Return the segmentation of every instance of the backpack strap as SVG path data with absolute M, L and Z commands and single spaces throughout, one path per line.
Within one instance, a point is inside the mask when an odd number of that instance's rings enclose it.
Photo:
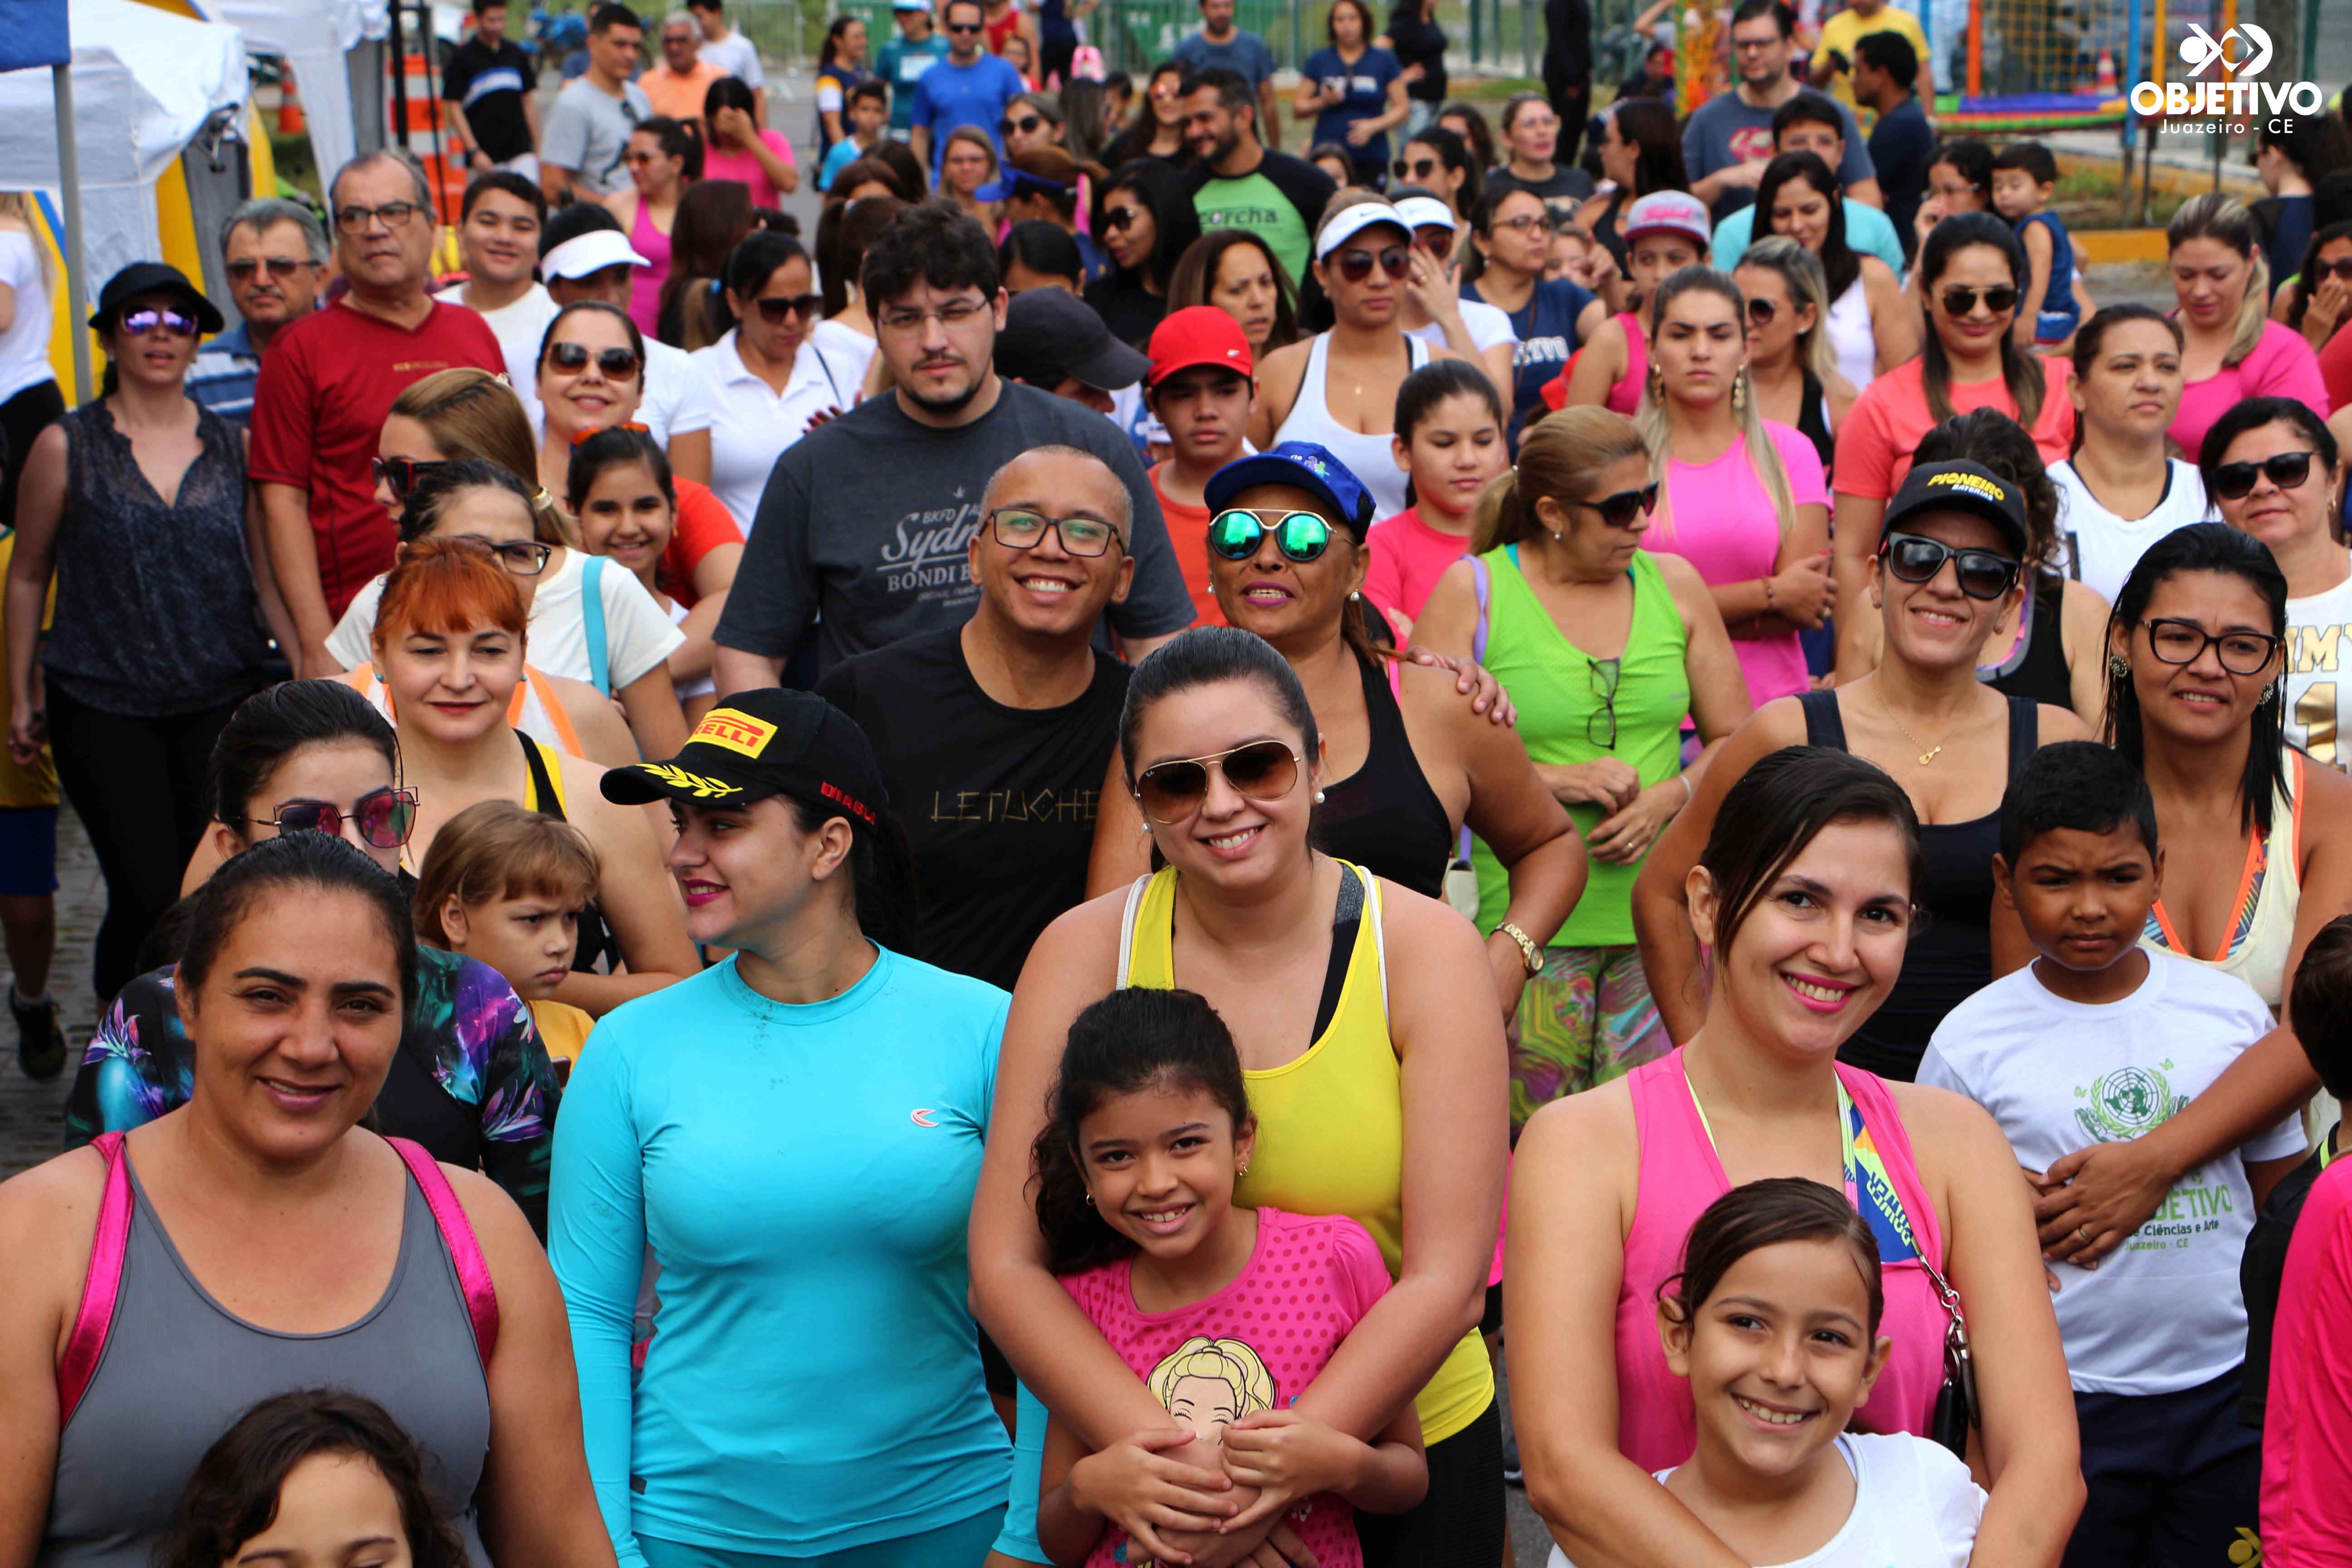
M 107 1174 L 90 1255 L 76 1319 L 58 1373 L 60 1429 L 70 1419 L 98 1370 L 118 1304 L 132 1208 L 132 1195 L 123 1150 L 124 1134 L 117 1130 L 100 1134 L 91 1144 L 106 1161 Z
M 461 1205 L 435 1158 L 417 1142 L 396 1136 L 386 1140 L 401 1157 L 423 1194 L 457 1271 L 476 1340 L 478 1355 L 486 1374 L 498 1340 L 499 1321 L 499 1309 L 488 1265 Z
M 604 605 L 601 591 L 601 581 L 607 560 L 604 556 L 589 555 L 583 563 L 582 590 L 583 626 L 593 682 L 601 696 L 612 696 L 612 683 L 608 662 L 608 645 Z

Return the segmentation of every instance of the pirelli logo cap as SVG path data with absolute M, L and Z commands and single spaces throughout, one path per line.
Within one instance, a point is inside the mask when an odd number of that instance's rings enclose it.
M 625 805 L 667 799 L 706 805 L 740 805 L 774 795 L 788 795 L 846 817 L 858 828 L 877 829 L 888 799 L 871 743 L 851 719 L 813 693 L 772 688 L 730 694 L 698 722 L 676 759 L 613 768 L 603 776 L 602 790 L 607 799 Z

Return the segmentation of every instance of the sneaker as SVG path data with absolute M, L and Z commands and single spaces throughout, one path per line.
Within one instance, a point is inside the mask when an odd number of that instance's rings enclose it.
M 12 984 L 7 999 L 18 1035 L 17 1055 L 26 1077 L 39 1081 L 53 1079 L 60 1074 L 68 1053 L 58 1005 L 53 999 L 34 1005 L 22 1003 Z
M 1516 1486 L 1525 1485 L 1518 1447 L 1514 1435 L 1506 1438 L 1503 1447 L 1503 1473 L 1506 1483 Z

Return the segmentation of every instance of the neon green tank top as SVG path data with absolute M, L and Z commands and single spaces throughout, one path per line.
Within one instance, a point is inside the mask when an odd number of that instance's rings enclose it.
M 1248 1172 L 1237 1184 L 1235 1203 L 1307 1215 L 1345 1215 L 1363 1225 L 1380 1248 L 1393 1279 L 1401 1266 L 1402 1128 L 1401 1071 L 1387 1024 L 1387 991 L 1378 879 L 1343 860 L 1342 873 L 1360 879 L 1365 901 L 1339 997 L 1329 1025 L 1303 1054 L 1277 1068 L 1244 1072 L 1251 1109 L 1258 1121 L 1258 1140 Z M 1122 986 L 1174 988 L 1172 949 L 1177 872 L 1167 867 L 1134 883 L 1128 900 L 1118 971 Z M 1468 1426 L 1493 1401 L 1495 1385 L 1483 1342 L 1475 1328 L 1454 1348 L 1416 1400 L 1425 1443 L 1434 1443 Z
M 1624 652 L 1614 663 L 1615 742 L 1611 747 L 1604 694 L 1611 689 L 1610 661 L 1595 661 L 1567 639 L 1528 584 L 1518 566 L 1515 545 L 1483 555 L 1490 578 L 1486 666 L 1509 692 L 1517 709 L 1517 731 L 1533 762 L 1568 766 L 1612 756 L 1634 767 L 1644 787 L 1674 776 L 1680 769 L 1680 724 L 1689 709 L 1685 630 L 1654 555 L 1637 551 L 1633 559 L 1633 605 Z M 1571 949 L 1628 944 L 1634 941 L 1630 899 L 1642 862 L 1620 866 L 1591 860 L 1585 892 L 1549 945 Z M 1480 898 L 1479 929 L 1490 935 L 1508 905 L 1507 879 L 1501 865 L 1482 842 L 1473 848 Z M 1604 816 L 1598 805 L 1577 805 L 1568 808 L 1579 834 L 1588 834 Z

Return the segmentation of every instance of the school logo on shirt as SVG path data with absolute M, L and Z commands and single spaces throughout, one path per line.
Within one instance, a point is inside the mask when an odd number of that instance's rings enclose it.
M 2172 1118 L 2188 1101 L 2173 1093 L 2164 1073 L 2175 1066 L 2168 1059 L 2154 1068 L 2127 1067 L 2105 1075 L 2075 1091 L 2076 1098 L 2084 1102 L 2075 1110 L 2075 1120 L 2086 1133 L 2101 1142 L 2132 1141 Z
M 703 742 L 732 751 L 748 758 L 757 759 L 774 732 L 773 726 L 734 709 L 719 708 L 711 710 L 698 725 L 689 737 L 689 742 Z

